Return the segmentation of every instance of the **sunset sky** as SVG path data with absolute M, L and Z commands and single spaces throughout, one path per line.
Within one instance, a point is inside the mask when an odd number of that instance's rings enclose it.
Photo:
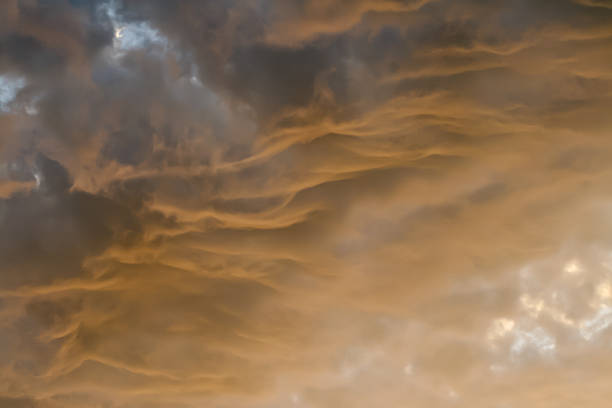
M 544 408 L 611 407 L 612 390 L 612 0 L 0 0 L 0 408 Z

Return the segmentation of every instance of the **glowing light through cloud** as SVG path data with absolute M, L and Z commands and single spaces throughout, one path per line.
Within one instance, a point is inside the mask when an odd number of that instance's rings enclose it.
M 116 0 L 112 0 L 100 7 L 100 12 L 106 14 L 109 18 L 113 27 L 113 43 L 112 41 L 113 55 L 117 58 L 123 56 L 128 52 L 137 50 L 141 50 L 149 52 L 164 51 L 168 48 L 168 40 L 157 30 L 151 26 L 148 22 L 144 21 L 135 22 L 131 21 L 126 21 L 118 12 L 119 2 Z
M 0 112 L 9 112 L 10 108 L 10 104 L 14 101 L 19 91 L 26 86 L 26 80 L 21 77 L 17 77 L 9 75 L 0 75 Z

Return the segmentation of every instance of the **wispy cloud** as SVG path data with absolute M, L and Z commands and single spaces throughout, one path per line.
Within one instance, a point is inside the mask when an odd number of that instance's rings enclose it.
M 304 1 L 122 0 L 10 1 L 0 3 L 0 406 L 12 408 L 107 408 L 420 407 L 605 406 L 609 392 L 607 345 L 612 334 L 611 181 L 610 141 L 612 8 L 604 1 Z

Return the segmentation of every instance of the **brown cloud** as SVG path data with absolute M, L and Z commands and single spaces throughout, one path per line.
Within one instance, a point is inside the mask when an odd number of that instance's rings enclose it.
M 19 0 L 0 5 L 0 406 L 23 408 L 349 407 L 419 407 L 606 406 L 609 360 L 606 355 L 612 321 L 609 220 L 611 75 L 610 70 L 611 10 L 605 1 L 272 1 L 168 1 Z

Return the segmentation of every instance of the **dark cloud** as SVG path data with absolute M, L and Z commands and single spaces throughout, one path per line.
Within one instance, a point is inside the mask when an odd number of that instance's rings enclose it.
M 6 3 L 7 15 L 11 17 L 10 27 L 14 28 L 0 36 L 0 47 L 2 51 L 3 61 L 2 65 L 39 77 L 55 75 L 60 71 L 70 65 L 84 63 L 84 59 L 92 57 L 101 49 L 109 44 L 112 39 L 112 32 L 107 20 L 99 20 L 93 9 L 95 2 L 89 2 L 89 12 L 84 8 L 74 8 L 66 1 L 19 1 Z M 61 26 L 63 30 L 56 30 Z
M 16 194 L 0 201 L 1 215 L 0 223 L 2 232 L 0 240 L 2 279 L 4 288 L 26 285 L 48 284 L 58 280 L 82 275 L 81 267 L 85 257 L 98 254 L 111 245 L 117 243 L 128 244 L 135 241 L 141 233 L 138 218 L 125 207 L 107 198 L 75 190 L 69 190 L 72 184 L 67 170 L 59 163 L 42 155 L 38 155 L 35 164 L 35 174 L 39 184 L 35 191 Z
M 0 51 L 4 57 L 5 61 L 3 65 L 7 66 L 21 72 L 25 72 L 31 74 L 40 74 L 44 71 L 54 71 L 64 63 L 64 58 L 53 50 L 46 48 L 42 42 L 31 36 L 21 35 L 8 35 L 2 39 L 0 46 Z
M 25 398 L 16 398 L 0 397 L 0 402 L 3 407 L 10 408 L 37 408 L 39 405 L 33 400 Z
M 609 252 L 611 59 L 612 11 L 609 2 L 592 0 L 525 1 L 429 0 L 178 0 L 11 0 L 0 3 L 0 393 L 0 406 L 37 408 L 350 407 L 388 406 L 447 407 L 574 406 L 602 406 L 605 400 L 612 301 Z

